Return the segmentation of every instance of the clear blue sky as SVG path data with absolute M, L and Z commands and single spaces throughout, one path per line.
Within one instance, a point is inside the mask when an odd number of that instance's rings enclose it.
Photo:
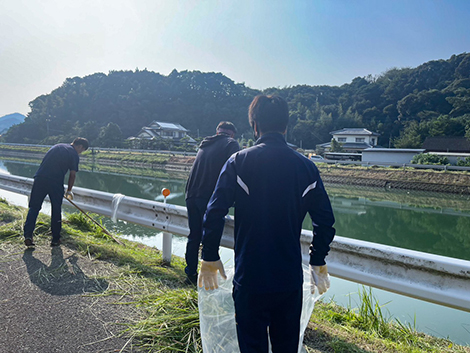
M 358 76 L 378 75 L 393 67 L 415 67 L 427 61 L 448 58 L 452 55 L 470 51 L 470 0 L 464 0 L 235 0 L 202 0 L 198 1 L 152 0 L 1 0 L 0 5 L 0 116 L 15 112 L 26 114 L 29 110 L 28 103 L 41 94 L 47 94 L 62 84 L 67 77 L 81 76 L 113 70 L 146 69 L 168 75 L 173 69 L 221 72 L 236 82 L 242 82 L 253 88 L 281 87 L 300 84 L 317 85 L 343 85 Z

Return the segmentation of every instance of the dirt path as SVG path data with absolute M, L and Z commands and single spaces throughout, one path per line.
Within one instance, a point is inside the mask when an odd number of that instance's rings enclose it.
M 137 315 L 129 306 L 116 304 L 127 299 L 114 295 L 99 295 L 109 290 L 109 283 L 103 278 L 116 274 L 116 269 L 110 264 L 89 259 L 64 246 L 52 248 L 48 244 L 39 244 L 34 251 L 8 242 L 0 242 L 0 352 L 5 353 L 19 353 L 23 352 L 44 353 L 59 352 L 63 353 L 108 352 L 138 352 L 127 337 L 118 335 L 127 327 L 121 325 Z

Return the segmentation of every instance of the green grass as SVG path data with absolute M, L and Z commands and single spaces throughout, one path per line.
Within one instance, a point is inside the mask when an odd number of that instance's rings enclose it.
M 328 352 L 346 353 L 353 352 L 405 352 L 409 353 L 428 352 L 438 353 L 445 352 L 470 352 L 470 347 L 455 345 L 449 340 L 433 337 L 416 331 L 415 324 L 405 324 L 396 319 L 385 315 L 383 309 L 385 305 L 380 304 L 374 296 L 371 288 L 362 287 L 359 293 L 359 304 L 353 309 L 350 304 L 346 309 L 332 302 L 327 303 L 321 302 L 317 303 L 309 325 L 312 331 L 306 333 L 306 341 L 312 340 L 312 335 L 318 346 L 318 335 L 320 338 L 321 346 Z
M 100 296 L 116 296 L 128 298 L 126 303 L 119 302 L 120 305 L 132 305 L 139 313 L 139 319 L 129 319 L 127 325 L 123 327 L 123 333 L 133 339 L 133 345 L 139 345 L 144 352 L 202 352 L 199 324 L 196 290 L 183 284 L 185 276 L 183 259 L 174 256 L 170 265 L 164 263 L 161 252 L 157 249 L 121 239 L 125 246 L 117 244 L 97 226 L 80 213 L 73 213 L 66 216 L 63 223 L 63 244 L 90 258 L 111 262 L 117 266 L 118 270 L 114 275 L 103 277 L 110 285 L 107 291 L 93 295 Z M 470 353 L 470 347 L 457 346 L 448 340 L 436 338 L 417 332 L 413 325 L 406 325 L 384 315 L 384 307 L 375 298 L 372 291 L 362 288 L 357 308 L 339 306 L 333 302 L 317 302 L 308 328 L 305 334 L 304 347 L 308 353 L 329 352 L 341 353 L 400 352 L 463 352 Z M 7 242 L 22 245 L 22 230 L 26 212 L 24 208 L 12 206 L 0 198 L 0 243 Z M 50 217 L 40 214 L 35 232 L 35 241 L 41 244 L 50 240 Z M 99 221 L 99 215 L 90 215 Z
M 92 154 L 92 150 L 87 150 L 89 151 L 83 152 L 83 156 L 89 158 L 93 158 L 99 163 L 100 158 L 101 159 L 119 161 L 134 161 L 139 163 L 158 164 L 163 164 L 167 162 L 170 158 L 170 154 L 163 154 L 148 152 L 150 153 L 140 152 L 118 151 L 96 151 Z
M 26 146 L 20 146 L 8 145 L 0 144 L 0 150 L 19 152 L 28 152 L 41 153 L 45 153 L 48 151 L 49 147 Z
M 94 165 L 87 163 L 80 163 L 80 170 L 97 171 L 105 173 L 115 173 L 119 174 L 144 176 L 145 177 L 163 178 L 167 179 L 176 173 L 171 173 L 171 175 L 167 172 L 163 170 L 159 169 L 144 168 L 134 167 L 125 167 L 120 165 L 116 166 L 110 166 L 98 164 Z M 187 177 L 187 174 L 184 175 Z

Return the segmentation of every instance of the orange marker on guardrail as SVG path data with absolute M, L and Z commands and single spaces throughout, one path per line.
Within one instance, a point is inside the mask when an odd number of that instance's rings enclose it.
M 162 253 L 163 261 L 166 263 L 171 263 L 172 249 L 172 234 L 165 231 L 163 232 L 162 247 Z M 166 204 L 166 200 L 167 196 L 169 196 L 171 192 L 168 188 L 163 188 L 161 192 L 164 197 L 164 204 Z M 166 215 L 168 222 L 164 228 L 164 229 L 168 229 L 169 217 L 170 216 Z M 165 206 L 164 211 L 166 214 L 166 208 Z
M 161 192 L 164 197 L 164 203 L 166 203 L 166 199 L 168 195 L 169 196 L 171 192 L 170 191 L 168 188 L 163 188 Z

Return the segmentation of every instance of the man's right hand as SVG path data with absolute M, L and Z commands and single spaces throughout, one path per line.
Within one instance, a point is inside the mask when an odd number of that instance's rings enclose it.
M 310 265 L 311 281 L 311 293 L 314 294 L 315 292 L 315 288 L 317 288 L 320 295 L 326 292 L 330 287 L 330 281 L 328 272 L 327 265 L 319 266 L 314 266 Z
M 72 201 L 74 197 L 74 196 L 72 191 L 67 191 L 65 194 L 65 198 L 67 198 L 67 199 Z
M 198 285 L 201 289 L 204 285 L 205 290 L 212 290 L 218 288 L 218 284 L 217 271 L 219 271 L 223 279 L 227 279 L 223 265 L 220 259 L 216 261 L 206 261 L 202 260 L 201 265 L 200 271 L 198 279 Z

